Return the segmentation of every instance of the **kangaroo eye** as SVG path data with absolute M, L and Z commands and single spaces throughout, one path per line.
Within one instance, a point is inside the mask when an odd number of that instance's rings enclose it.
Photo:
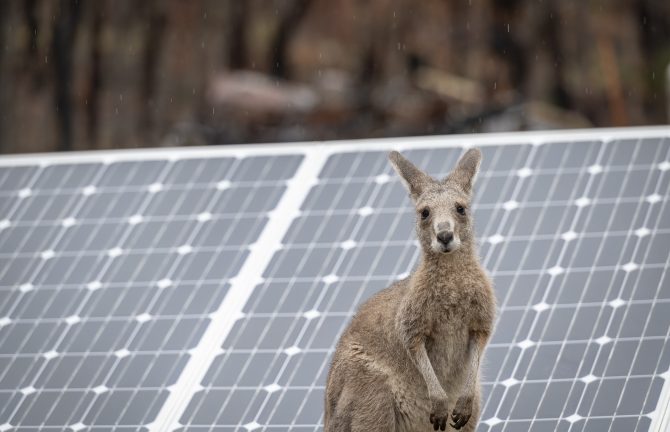
M 424 208 L 421 212 L 421 216 L 422 220 L 426 220 L 430 215 L 430 212 L 428 208 Z
M 463 206 L 459 205 L 457 205 L 456 208 L 457 213 L 459 213 L 461 215 L 465 215 L 465 208 Z

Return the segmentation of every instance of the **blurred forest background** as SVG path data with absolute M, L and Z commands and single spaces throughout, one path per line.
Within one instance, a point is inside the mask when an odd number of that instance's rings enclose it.
M 353 138 L 549 128 L 668 124 L 670 41 L 670 0 L 301 0 L 0 0 L 0 153 Z

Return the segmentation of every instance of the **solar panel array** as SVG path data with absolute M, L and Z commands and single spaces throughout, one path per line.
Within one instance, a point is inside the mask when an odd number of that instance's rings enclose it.
M 476 137 L 395 140 L 347 145 L 305 145 L 150 154 L 140 157 L 116 152 L 117 161 L 85 157 L 77 163 L 40 164 L 40 157 L 0 168 L 0 430 L 191 431 L 322 431 L 324 381 L 336 340 L 360 303 L 412 269 L 421 255 L 413 234 L 413 209 L 385 157 L 390 148 L 401 148 L 408 158 L 437 177 L 447 174 L 466 145 L 481 144 L 484 156 L 474 207 L 482 261 L 495 281 L 500 317 L 484 363 L 481 431 L 661 431 L 669 391 L 670 285 L 668 278 L 670 247 L 670 129 L 661 129 Z

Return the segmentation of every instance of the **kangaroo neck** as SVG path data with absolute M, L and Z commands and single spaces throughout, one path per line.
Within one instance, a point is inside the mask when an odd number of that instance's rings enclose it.
M 452 253 L 444 254 L 446 253 L 423 252 L 421 260 L 414 275 L 418 277 L 416 281 L 423 280 L 431 280 L 434 282 L 446 282 L 451 274 L 461 274 L 471 267 L 480 265 L 475 252 L 469 248 L 463 247 Z

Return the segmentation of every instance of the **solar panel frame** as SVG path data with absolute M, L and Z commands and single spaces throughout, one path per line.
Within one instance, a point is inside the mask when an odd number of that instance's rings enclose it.
M 271 215 L 269 222 L 282 229 L 268 238 L 275 239 L 289 232 L 291 219 L 299 214 L 299 208 L 327 162 L 329 156 L 352 151 L 374 151 L 393 149 L 410 151 L 416 148 L 425 149 L 470 146 L 503 146 L 524 143 L 532 144 L 531 151 L 539 151 L 546 142 L 590 140 L 605 141 L 627 139 L 661 138 L 669 139 L 670 127 L 646 128 L 612 129 L 479 135 L 465 135 L 448 137 L 404 138 L 380 140 L 367 140 L 338 143 L 310 143 L 279 145 L 234 146 L 219 148 L 166 149 L 117 152 L 101 152 L 61 155 L 47 155 L 8 157 L 0 158 L 0 166 L 33 165 L 37 160 L 46 165 L 55 165 L 63 163 L 112 162 L 132 160 L 181 160 L 193 158 L 223 156 L 246 157 L 253 155 L 275 155 L 288 154 L 301 155 L 305 157 L 299 169 L 310 174 L 297 174 L 288 191 L 283 194 L 278 210 Z M 176 421 L 187 408 L 190 398 L 200 387 L 200 379 L 205 374 L 220 344 L 208 349 L 207 360 L 193 367 L 193 374 L 182 374 L 181 383 L 176 388 L 185 392 L 184 397 L 174 398 L 167 411 L 166 403 L 153 424 L 148 425 L 151 430 L 166 430 L 177 425 Z M 649 430 L 661 431 L 668 427 L 670 413 L 670 386 L 666 375 L 657 411 Z M 227 299 L 236 297 L 229 292 L 217 313 L 221 316 L 237 317 L 241 316 L 251 293 L 245 298 L 240 297 L 235 301 Z M 223 332 L 217 336 L 217 340 L 224 341 L 235 320 L 228 319 Z M 264 256 L 251 262 L 270 264 L 272 257 Z M 493 238 L 497 233 L 478 233 L 482 239 Z M 244 277 L 259 276 L 250 270 Z M 666 206 L 667 200 L 663 200 L 662 207 Z M 266 266 L 262 266 L 259 271 L 265 271 Z M 209 345 L 214 339 L 206 339 Z M 178 392 L 172 391 L 170 398 Z M 272 250 L 278 243 L 272 243 Z M 210 322 L 209 329 L 215 328 Z M 539 181 L 536 176 L 531 181 Z M 667 261 L 663 268 L 669 267 Z M 578 380 L 572 380 L 573 386 Z M 260 240 L 265 240 L 261 233 Z M 254 278 L 262 283 L 262 279 Z

